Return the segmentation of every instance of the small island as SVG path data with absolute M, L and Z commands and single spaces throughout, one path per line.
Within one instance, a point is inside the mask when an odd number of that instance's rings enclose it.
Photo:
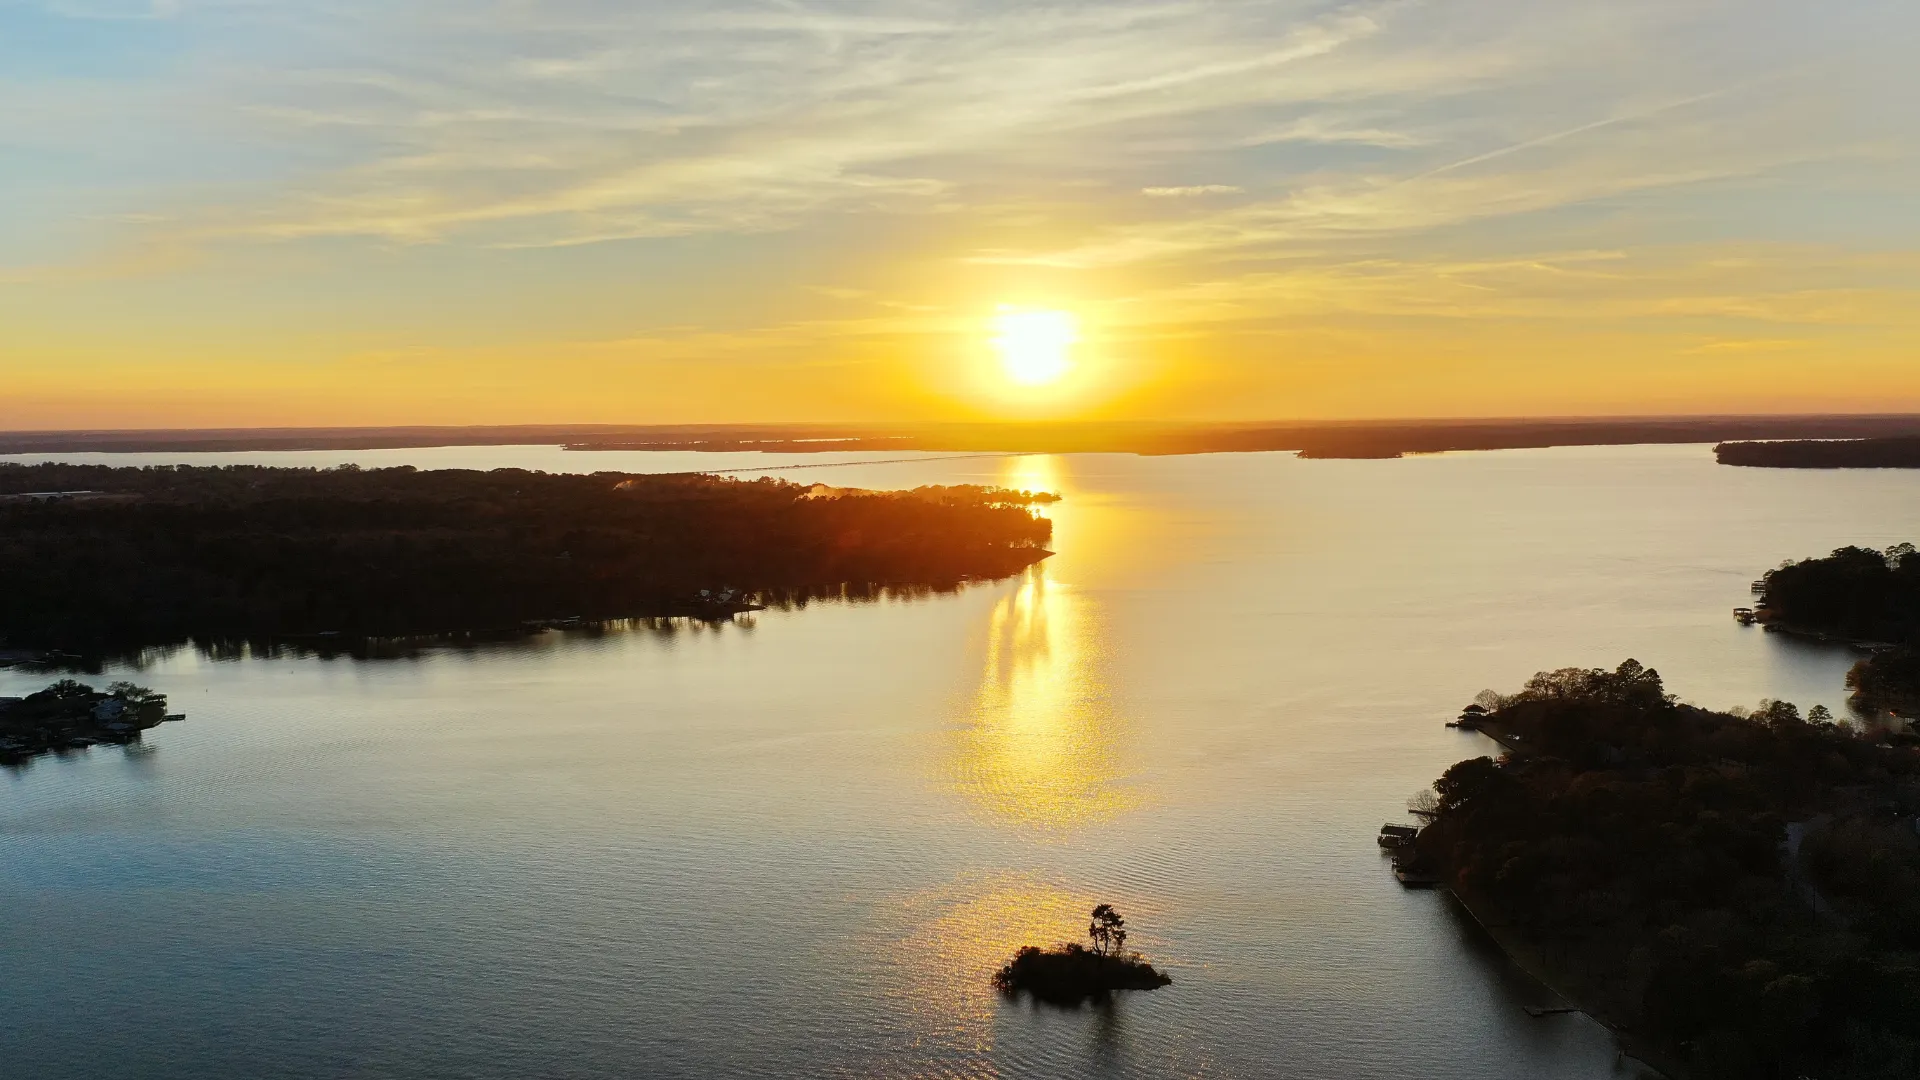
M 745 481 L 707 475 L 551 474 L 510 469 L 491 471 L 339 468 L 0 466 L 0 649 L 26 655 L 56 650 L 91 656 L 185 643 L 272 642 L 335 648 L 354 641 L 415 636 L 502 634 L 647 617 L 722 619 L 766 606 L 803 604 L 820 597 L 870 597 L 889 589 L 943 589 L 1010 576 L 1048 557 L 1051 522 L 1031 509 L 1054 495 L 970 486 L 887 492 L 815 488 L 769 479 Z M 86 498 L 5 498 L 46 492 L 85 492 Z
M 1716 712 L 1678 703 L 1655 671 L 1630 660 L 1613 670 L 1566 669 L 1538 674 L 1516 695 L 1487 694 L 1473 725 L 1507 749 L 1498 760 L 1482 757 L 1452 766 L 1415 810 L 1430 822 L 1412 833 L 1397 861 L 1422 869 L 1450 890 L 1518 963 L 1624 1037 L 1629 1047 L 1671 1076 L 1707 1080 L 1759 1077 L 1889 1078 L 1920 1074 L 1920 738 L 1854 731 L 1817 706 L 1804 716 L 1789 703 L 1770 701 L 1751 711 Z
M 63 679 L 25 698 L 0 698 L 0 764 L 12 765 L 49 752 L 107 744 L 124 745 L 140 741 L 143 732 L 164 722 L 184 719 L 167 713 L 167 697 L 129 682 L 114 682 L 103 693 L 71 679 Z
M 1755 584 L 1762 591 L 1755 617 L 1769 628 L 1848 642 L 1873 650 L 1849 672 L 1848 683 L 1855 707 L 1868 714 L 1893 713 L 1908 717 L 1920 715 L 1920 552 L 1909 542 L 1880 551 L 1855 545 L 1835 550 L 1828 556 L 1783 564 Z
M 1109 904 L 1101 904 L 1093 910 L 1088 930 L 1090 947 L 1071 942 L 1047 951 L 1033 946 L 1024 947 L 993 977 L 994 986 L 1010 998 L 1024 993 L 1039 1001 L 1067 1007 L 1108 1000 L 1116 990 L 1152 990 L 1172 984 L 1172 978 L 1158 971 L 1138 954 L 1124 951 L 1127 934 L 1123 917 Z

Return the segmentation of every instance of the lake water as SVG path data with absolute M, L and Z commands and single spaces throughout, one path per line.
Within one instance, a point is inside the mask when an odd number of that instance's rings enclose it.
M 1491 748 L 1442 724 L 1483 687 L 1512 689 L 1537 669 L 1642 659 L 1686 699 L 1717 707 L 1776 697 L 1843 710 L 1848 651 L 1739 628 L 1728 615 L 1764 568 L 1841 545 L 1920 539 L 1920 473 L 1719 469 L 1705 446 L 1511 451 L 1369 462 L 1299 461 L 1287 455 L 975 457 L 847 466 L 759 455 L 579 454 L 539 446 L 300 454 L 99 456 L 115 464 L 186 460 L 652 471 L 800 463 L 785 478 L 873 488 L 970 481 L 1058 491 L 1056 557 L 1018 579 L 941 596 L 768 612 L 733 626 L 549 634 L 524 644 L 429 650 L 409 659 L 208 658 L 186 649 L 99 678 L 129 677 L 168 693 L 188 720 L 149 732 L 144 749 L 98 748 L 0 775 L 0 1055 L 8 1077 L 987 1077 L 1592 1078 L 1636 1075 L 1602 1027 L 1575 1015 L 1532 1020 L 1520 1008 L 1551 997 L 1503 961 L 1441 893 L 1402 891 L 1383 866 L 1373 834 L 1447 765 Z M 1072 939 L 1100 901 L 1114 902 L 1175 986 L 1080 1013 L 1003 1003 L 986 979 L 1018 945 Z M 0 671 L 0 694 L 36 689 L 45 677 Z

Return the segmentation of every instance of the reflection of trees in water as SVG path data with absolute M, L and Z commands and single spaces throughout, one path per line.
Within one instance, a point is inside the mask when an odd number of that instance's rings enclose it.
M 1099 631 L 1085 596 L 1048 581 L 1044 567 L 1036 567 L 995 606 L 989 623 L 983 676 L 951 765 L 952 780 L 980 809 L 1001 822 L 1048 828 L 1070 827 L 1108 818 L 1132 805 L 1118 744 L 1118 725 L 1108 696 Z
M 477 654 L 545 651 L 569 643 L 636 636 L 667 642 L 686 637 L 757 630 L 761 618 L 756 612 L 704 616 L 667 616 L 596 620 L 570 618 L 538 621 L 521 628 L 486 632 L 457 632 L 379 637 L 321 634 L 287 638 L 255 637 L 195 639 L 187 643 L 76 654 L 35 654 L 32 660 L 0 661 L 0 669 L 97 675 L 115 665 L 143 671 L 188 655 L 219 662 L 265 659 L 409 660 L 449 650 Z M 852 584 L 802 589 L 766 590 L 757 595 L 763 607 L 776 612 L 796 612 L 819 606 L 857 606 L 927 602 L 972 590 L 995 588 L 1003 581 L 973 579 L 941 584 Z

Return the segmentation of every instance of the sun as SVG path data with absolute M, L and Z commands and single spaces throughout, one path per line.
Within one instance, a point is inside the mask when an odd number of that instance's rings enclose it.
M 1026 386 L 1040 386 L 1056 382 L 1068 373 L 1072 365 L 1071 350 L 1079 338 L 1078 321 L 1071 313 L 1057 310 L 1003 309 L 991 320 L 995 335 L 991 343 L 1000 356 L 1005 373 L 1014 383 Z

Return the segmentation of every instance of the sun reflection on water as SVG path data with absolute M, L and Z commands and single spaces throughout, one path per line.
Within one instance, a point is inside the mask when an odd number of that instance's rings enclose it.
M 880 933 L 896 936 L 880 945 L 893 978 L 887 987 L 894 1000 L 922 1028 L 929 1042 L 963 1053 L 986 1053 L 994 1050 L 1000 1000 L 989 984 L 993 973 L 1025 945 L 1051 946 L 1077 937 L 1095 900 L 1032 874 L 1013 871 L 977 871 L 905 898 L 888 916 Z M 998 1075 L 989 1063 L 980 1062 L 981 1075 Z M 955 1075 L 976 1071 L 960 1068 Z
M 981 683 L 972 700 L 951 761 L 951 781 L 985 814 L 999 823 L 1046 829 L 1066 829 L 1107 819 L 1136 804 L 1119 748 L 1119 722 L 1110 698 L 1102 627 L 1094 598 L 1050 577 L 1047 563 L 1030 568 L 1017 587 L 1001 597 L 988 618 Z M 1032 490 L 1060 491 L 1056 458 L 1039 456 L 1011 459 L 1000 481 L 1003 486 Z
M 1058 457 L 1042 454 L 1021 454 L 1007 459 L 997 483 L 1001 487 L 1016 490 L 1062 494 L 1060 463 Z

